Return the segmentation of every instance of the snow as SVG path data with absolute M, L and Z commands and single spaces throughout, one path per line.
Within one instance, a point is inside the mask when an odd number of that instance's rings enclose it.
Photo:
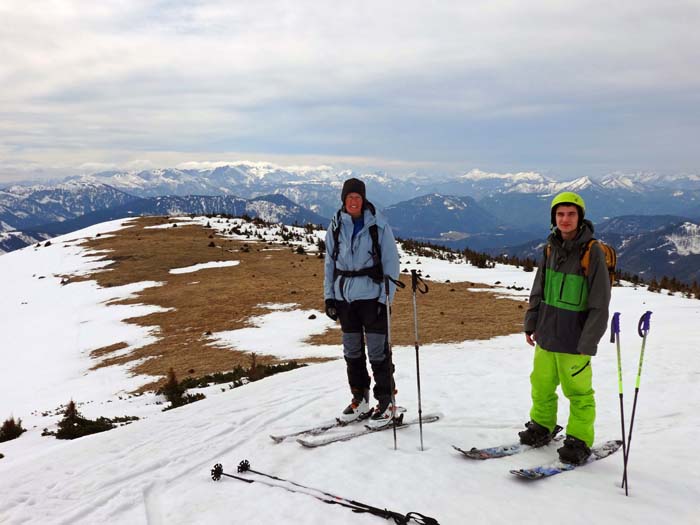
M 81 236 L 91 237 L 121 228 L 126 221 L 119 220 L 87 228 L 79 236 L 74 233 L 52 239 L 50 246 L 37 248 L 29 247 L 7 254 L 0 258 L 3 299 L 0 305 L 0 344 L 4 374 L 10 380 L 0 399 L 0 416 L 3 420 L 13 414 L 27 422 L 33 421 L 27 415 L 33 411 L 48 411 L 67 401 L 73 396 L 77 399 L 109 399 L 118 391 L 129 391 L 146 383 L 145 378 L 129 377 L 119 366 L 102 369 L 96 374 L 86 372 L 96 363 L 88 356 L 92 350 L 124 341 L 133 349 L 153 342 L 152 329 L 124 323 L 125 319 L 165 310 L 151 305 L 109 305 L 113 301 L 130 297 L 148 287 L 160 285 L 155 281 L 100 289 L 94 281 L 76 282 L 61 286 L 62 274 L 86 274 L 108 265 L 110 261 L 96 261 L 101 254 L 87 252 L 74 242 Z M 27 378 L 39 378 L 33 382 Z
M 647 310 L 653 311 L 647 343 L 629 466 L 629 498 L 621 491 L 622 453 L 551 479 L 529 483 L 510 477 L 508 469 L 534 465 L 555 457 L 554 449 L 539 450 L 508 458 L 483 462 L 466 460 L 450 447 L 490 446 L 512 441 L 528 417 L 532 351 L 521 334 L 455 344 L 432 344 L 419 347 L 423 414 L 440 412 L 442 420 L 423 427 L 425 451 L 420 451 L 418 426 L 397 431 L 398 450 L 394 450 L 391 430 L 309 451 L 292 442 L 274 444 L 267 435 L 293 431 L 331 420 L 348 401 L 344 361 L 339 359 L 298 369 L 230 390 L 217 387 L 206 388 L 207 400 L 162 413 L 152 394 L 126 400 L 124 394 L 146 381 L 114 366 L 90 373 L 89 350 L 117 341 L 146 345 L 149 330 L 125 324 L 123 319 L 154 311 L 150 305 L 115 306 L 109 303 L 157 282 L 98 290 L 93 283 L 60 284 L 61 273 L 92 271 L 102 265 L 76 241 L 125 226 L 128 221 L 114 221 L 52 240 L 50 248 L 26 248 L 0 258 L 0 282 L 3 292 L 0 326 L 3 375 L 0 417 L 21 417 L 30 430 L 18 439 L 0 444 L 0 523 L 202 524 L 206 523 L 315 524 L 379 524 L 387 521 L 277 489 L 227 478 L 214 484 L 208 472 L 219 461 L 233 474 L 240 459 L 250 459 L 253 468 L 357 501 L 403 513 L 417 511 L 437 519 L 442 524 L 540 523 L 553 518 L 568 524 L 667 523 L 699 523 L 700 469 L 695 443 L 700 426 L 697 414 L 700 404 L 699 302 L 630 286 L 614 288 L 611 311 L 622 311 L 621 336 L 626 415 L 629 419 L 641 339 L 636 334 L 637 318 Z M 303 340 L 330 323 L 320 312 L 295 310 L 296 305 L 266 305 L 271 312 L 254 320 L 254 326 L 226 337 L 252 351 L 282 355 L 342 355 L 340 344 L 318 349 Z M 535 274 L 499 264 L 493 270 L 402 254 L 402 267 L 419 268 L 432 279 L 496 284 L 498 294 L 524 298 Z M 57 416 L 44 417 L 35 412 L 54 409 L 72 396 L 87 403 L 79 408 L 88 416 L 141 415 L 144 419 L 114 430 L 68 442 L 40 436 L 41 428 L 53 424 Z M 615 348 L 604 338 L 593 361 L 597 406 L 597 442 L 619 437 L 620 428 Z M 408 407 L 410 417 L 416 414 L 416 351 L 413 346 L 393 348 L 399 404 Z M 567 421 L 568 402 L 562 397 L 559 423 Z M 527 287 L 521 292 L 506 289 L 512 285 Z M 418 296 L 419 316 L 426 308 Z M 213 339 L 224 342 L 224 334 L 214 334 Z
M 338 350 L 336 345 L 311 346 L 303 342 L 310 336 L 324 333 L 329 328 L 336 324 L 316 310 L 292 310 L 282 309 L 277 305 L 273 305 L 271 313 L 251 318 L 250 322 L 254 327 L 214 333 L 211 337 L 214 345 L 233 348 L 238 350 L 262 353 L 275 356 L 281 359 L 300 359 L 304 357 L 324 357 L 331 358 L 338 357 Z M 285 330 L 278 330 L 279 326 L 284 326 Z M 315 315 L 315 319 L 310 319 L 311 315 Z
M 241 263 L 239 261 L 215 261 L 211 262 L 198 264 L 191 266 L 182 268 L 178 268 L 169 270 L 169 273 L 174 274 L 178 274 L 191 273 L 205 269 L 214 268 L 218 268 L 235 266 Z

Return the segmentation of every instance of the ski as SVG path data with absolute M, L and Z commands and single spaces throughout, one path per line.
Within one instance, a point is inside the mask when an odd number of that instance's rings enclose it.
M 515 442 L 516 443 L 507 444 L 499 446 L 480 449 L 474 448 L 467 450 L 453 445 L 453 448 L 461 453 L 466 457 L 471 459 L 482 460 L 500 458 L 510 456 L 538 448 L 543 447 L 536 447 Z M 551 434 L 552 440 L 546 444 L 557 443 L 564 439 L 564 436 L 556 436 L 563 428 L 557 425 Z
M 604 443 L 591 449 L 591 454 L 587 460 L 580 465 L 565 463 L 559 460 L 555 460 L 549 464 L 529 468 L 514 470 L 510 470 L 510 473 L 522 479 L 534 480 L 552 476 L 564 472 L 572 470 L 578 467 L 583 466 L 608 456 L 614 453 L 622 446 L 622 440 L 612 440 Z
M 337 418 L 334 422 L 309 428 L 307 429 L 286 434 L 272 435 L 268 436 L 276 443 L 280 443 L 289 438 L 296 437 L 303 435 L 309 435 L 313 436 L 321 434 L 333 428 L 345 426 L 355 423 L 360 420 L 356 420 L 349 422 L 344 422 Z
M 290 438 L 302 436 L 304 435 L 315 436 L 322 434 L 334 428 L 339 428 L 368 420 L 369 415 L 366 417 L 357 419 L 350 421 L 343 421 L 338 418 L 335 419 L 335 421 L 286 434 L 270 435 L 269 437 L 276 443 L 280 443 Z M 397 412 L 404 412 L 407 410 L 403 407 L 396 407 Z
M 336 435 L 324 437 L 317 439 L 308 439 L 298 438 L 296 442 L 307 448 L 314 448 L 342 441 L 346 441 L 369 434 L 382 431 L 390 430 L 394 427 L 391 423 L 379 428 L 373 428 L 366 426 L 363 429 L 352 432 Z M 398 429 L 405 428 L 409 426 L 419 424 L 419 418 L 407 420 L 403 420 L 403 414 L 399 416 L 400 420 L 395 427 Z M 440 418 L 436 413 L 422 416 L 422 424 L 437 422 Z

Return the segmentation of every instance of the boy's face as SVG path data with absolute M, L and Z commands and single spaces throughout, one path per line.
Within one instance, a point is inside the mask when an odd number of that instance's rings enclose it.
M 555 211 L 555 216 L 556 226 L 559 230 L 564 238 L 569 238 L 577 231 L 579 216 L 577 207 L 573 205 L 559 205 Z

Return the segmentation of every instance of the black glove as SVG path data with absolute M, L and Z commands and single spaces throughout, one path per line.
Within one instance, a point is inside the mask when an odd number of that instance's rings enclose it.
M 325 313 L 331 320 L 336 321 L 338 317 L 336 306 L 336 303 L 334 299 L 325 299 Z

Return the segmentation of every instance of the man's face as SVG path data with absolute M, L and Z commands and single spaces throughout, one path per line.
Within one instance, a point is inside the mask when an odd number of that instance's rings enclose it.
M 577 207 L 573 205 L 559 205 L 555 211 L 555 219 L 557 227 L 564 237 L 577 231 L 577 229 L 579 216 Z
M 363 202 L 362 196 L 358 193 L 353 192 L 346 195 L 345 200 L 345 208 L 348 214 L 349 214 L 354 218 L 359 218 L 362 212 L 362 208 Z

